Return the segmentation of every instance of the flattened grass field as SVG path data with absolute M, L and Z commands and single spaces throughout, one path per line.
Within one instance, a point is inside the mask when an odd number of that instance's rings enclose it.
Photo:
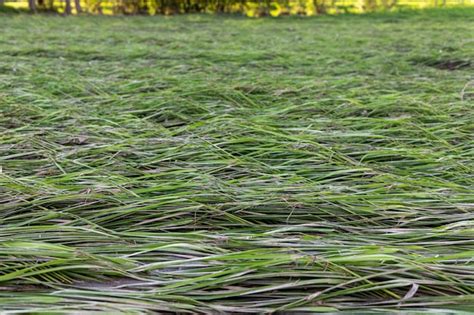
M 142 313 L 165 312 L 203 313 L 372 312 L 387 310 L 468 313 L 474 309 L 474 9 L 447 9 L 381 14 L 249 19 L 229 16 L 194 15 L 167 17 L 78 17 L 6 15 L 0 17 L 0 277 L 0 310 L 36 313 Z

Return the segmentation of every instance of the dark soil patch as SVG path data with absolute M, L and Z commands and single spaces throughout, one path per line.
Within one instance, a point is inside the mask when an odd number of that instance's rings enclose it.
M 414 64 L 419 64 L 435 68 L 442 70 L 446 70 L 451 71 L 463 69 L 471 67 L 473 64 L 470 60 L 454 59 L 442 59 L 422 58 L 417 58 L 412 60 Z

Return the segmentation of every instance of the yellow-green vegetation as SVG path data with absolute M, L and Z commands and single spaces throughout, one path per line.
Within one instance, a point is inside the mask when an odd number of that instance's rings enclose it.
M 204 15 L 165 17 L 74 17 L 14 15 L 1 17 L 0 114 L 0 310 L 49 313 L 106 311 L 110 313 L 191 312 L 255 313 L 286 311 L 369 313 L 384 310 L 423 310 L 429 315 L 442 308 L 460 314 L 474 309 L 474 59 L 474 11 L 468 8 L 385 14 L 250 19 Z
M 250 17 L 292 15 L 308 15 L 369 12 L 380 11 L 395 11 L 408 8 L 449 7 L 456 6 L 474 6 L 474 0 L 1 0 L 8 8 L 27 9 L 37 12 L 45 11 L 49 12 L 54 11 L 67 14 L 88 12 L 94 14 L 124 14 L 171 15 L 183 13 L 233 13 L 243 14 Z

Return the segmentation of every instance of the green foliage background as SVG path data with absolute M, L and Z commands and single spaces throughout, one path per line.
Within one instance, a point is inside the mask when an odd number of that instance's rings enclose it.
M 75 0 L 73 4 L 70 0 L 21 0 L 17 1 L 6 1 L 4 5 L 19 9 L 29 9 L 36 12 L 41 11 L 51 11 L 70 14 L 85 12 L 99 14 L 147 14 L 152 15 L 159 14 L 170 15 L 184 13 L 241 13 L 253 17 L 263 16 L 331 14 L 353 12 L 368 12 L 380 10 L 389 10 L 408 7 L 414 8 L 465 5 L 474 5 L 474 0 L 275 0 L 172 0 Z

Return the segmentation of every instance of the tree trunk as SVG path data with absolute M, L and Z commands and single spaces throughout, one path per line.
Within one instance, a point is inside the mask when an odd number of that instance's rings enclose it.
M 72 13 L 71 0 L 65 0 L 65 12 L 63 12 L 67 15 L 70 15 Z
M 75 5 L 76 11 L 78 14 L 81 13 L 82 13 L 82 8 L 80 2 L 80 0 L 73 0 L 75 1 Z
M 29 10 L 32 12 L 36 12 L 36 4 L 35 0 L 28 0 Z
M 99 2 L 97 7 L 97 11 L 99 15 L 103 15 L 102 2 Z

